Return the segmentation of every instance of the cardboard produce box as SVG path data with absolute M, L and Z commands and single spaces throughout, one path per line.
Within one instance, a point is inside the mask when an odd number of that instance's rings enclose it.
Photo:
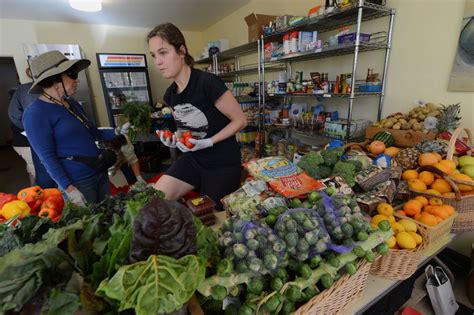
M 389 129 L 369 126 L 366 130 L 366 139 L 371 139 L 379 132 L 383 131 L 387 131 L 391 133 L 394 138 L 395 142 L 395 146 L 402 147 L 410 147 L 414 146 L 418 143 L 423 140 L 433 140 L 437 137 L 435 133 L 424 133 L 419 131 L 409 130 L 403 130 Z
M 277 16 L 251 13 L 251 14 L 244 18 L 248 26 L 248 32 L 249 42 L 254 42 L 258 40 L 263 33 L 263 27 L 273 21 L 277 18 Z

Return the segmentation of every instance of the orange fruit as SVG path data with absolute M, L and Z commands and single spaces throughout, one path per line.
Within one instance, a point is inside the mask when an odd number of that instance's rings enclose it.
M 405 212 L 407 214 L 411 216 L 416 215 L 416 214 L 421 212 L 422 205 L 421 204 L 421 203 L 415 200 L 410 200 L 404 204 L 403 209 Z
M 421 153 L 419 157 L 419 165 L 422 166 L 434 165 L 434 164 L 438 163 L 438 157 L 433 153 Z
M 405 211 L 403 210 L 397 210 L 396 213 L 400 215 L 406 216 L 407 215 Z
M 418 179 L 419 174 L 418 173 L 416 170 L 407 170 L 402 173 L 402 178 L 407 181 L 413 179 Z
M 436 179 L 431 185 L 430 187 L 433 189 L 437 190 L 438 192 L 443 193 L 451 192 L 452 190 L 451 186 L 446 180 L 442 179 Z
M 411 179 L 413 180 L 409 180 L 408 185 L 409 189 L 414 191 L 418 191 L 422 192 L 426 190 L 427 188 L 426 184 L 421 180 L 419 179 Z
M 435 180 L 434 175 L 434 174 L 428 171 L 422 171 L 419 175 L 419 179 L 423 181 L 427 186 L 431 185 L 434 181 Z
M 377 207 L 377 212 L 380 214 L 387 216 L 387 217 L 393 215 L 393 208 L 390 204 L 386 203 L 380 203 Z
M 437 195 L 441 195 L 441 194 L 438 190 L 434 189 L 426 189 L 428 190 L 424 191 L 424 193 L 428 193 Z
M 442 196 L 452 198 L 456 196 L 454 192 L 450 192 L 446 193 L 443 193 Z
M 429 204 L 432 205 L 442 205 L 443 203 L 443 202 L 440 198 L 434 197 L 429 199 Z
M 419 221 L 426 225 L 431 226 L 436 226 L 438 223 L 438 219 L 434 215 L 424 212 L 420 215 Z
M 448 166 L 447 166 L 444 164 L 438 163 L 436 163 L 432 166 L 435 167 L 440 170 L 444 173 L 446 174 L 450 174 L 452 173 L 454 169 L 452 169 Z
M 444 165 L 450 168 L 451 170 L 451 172 L 455 170 L 456 169 L 456 165 L 453 161 L 449 160 L 443 160 L 439 161 L 439 163 Z
M 435 215 L 437 222 L 439 223 L 443 221 L 443 218 L 439 216 Z
M 449 216 L 453 215 L 455 211 L 455 208 L 453 206 L 444 204 L 440 206 L 444 211 L 448 213 Z
M 400 150 L 398 148 L 394 147 L 389 147 L 385 149 L 384 154 L 385 154 L 391 157 L 394 157 L 398 154 Z
M 414 219 L 419 221 L 420 217 L 421 217 L 421 213 L 419 213 L 415 215 L 414 218 Z
M 437 158 L 437 159 L 439 163 L 442 159 L 442 156 L 438 153 L 436 152 L 431 153 L 434 154 Z
M 439 217 L 443 220 L 449 217 L 449 213 L 443 208 L 442 207 L 444 206 L 436 206 L 436 207 L 433 212 L 434 212 L 433 214 Z
M 428 199 L 426 197 L 422 196 L 416 196 L 414 199 L 418 201 L 424 206 L 428 205 Z
M 435 209 L 440 206 L 433 205 L 429 205 L 425 207 L 424 206 L 423 211 L 424 211 L 430 214 L 435 214 Z
M 474 189 L 474 181 L 469 176 L 465 174 L 460 173 L 458 174 L 452 174 L 451 176 L 456 179 L 472 183 L 472 185 L 467 185 L 456 183 L 458 187 L 461 192 L 465 192 L 470 191 Z

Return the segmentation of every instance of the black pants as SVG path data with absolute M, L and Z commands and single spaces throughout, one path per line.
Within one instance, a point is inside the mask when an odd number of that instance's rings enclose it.
M 188 153 L 180 157 L 165 173 L 165 174 L 183 181 L 195 187 L 201 194 L 209 196 L 212 200 L 216 202 L 216 209 L 222 210 L 222 206 L 220 199 L 236 190 L 240 187 L 241 169 L 241 165 L 223 166 L 218 166 L 207 168 L 203 167 L 192 155 Z

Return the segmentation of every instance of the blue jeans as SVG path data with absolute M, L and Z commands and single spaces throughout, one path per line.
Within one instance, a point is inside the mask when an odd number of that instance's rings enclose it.
M 109 180 L 108 175 L 105 171 L 104 173 L 99 173 L 95 175 L 80 181 L 75 181 L 73 184 L 84 196 L 88 203 L 98 203 L 105 199 L 106 195 L 110 194 L 109 189 L 110 189 L 109 184 Z

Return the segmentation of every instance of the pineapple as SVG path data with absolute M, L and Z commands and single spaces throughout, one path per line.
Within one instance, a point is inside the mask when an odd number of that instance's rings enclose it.
M 445 156 L 447 152 L 448 147 L 448 143 L 446 141 L 442 140 L 423 140 L 414 147 L 422 153 L 432 152 L 436 152 L 440 154 L 441 156 Z
M 401 166 L 404 170 L 409 169 L 413 169 L 417 168 L 418 164 L 418 159 L 420 152 L 415 148 L 405 148 L 407 149 L 402 149 L 399 153 L 396 158 L 396 162 L 397 161 L 399 166 Z
M 436 125 L 436 129 L 440 132 L 447 131 L 453 131 L 459 126 L 461 117 L 460 114 L 460 103 L 452 104 L 447 106 L 443 104 L 440 111 L 440 115 L 438 117 L 438 121 Z

